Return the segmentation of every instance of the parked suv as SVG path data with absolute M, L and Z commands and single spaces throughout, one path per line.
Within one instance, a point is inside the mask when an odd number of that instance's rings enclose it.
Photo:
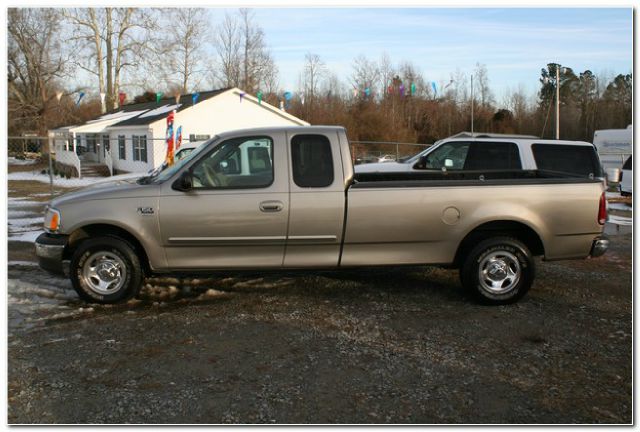
M 601 165 L 593 145 L 589 142 L 511 138 L 457 138 L 444 140 L 403 162 L 394 162 L 360 165 L 355 167 L 355 173 L 392 172 L 417 172 L 449 170 L 463 170 L 493 169 L 508 170 L 512 169 L 533 170 L 538 169 L 582 175 L 590 175 L 594 178 L 603 178 Z

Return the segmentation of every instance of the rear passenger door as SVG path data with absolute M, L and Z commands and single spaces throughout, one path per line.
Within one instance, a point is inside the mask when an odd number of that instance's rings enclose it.
M 344 176 L 341 163 L 340 150 L 337 131 L 326 134 L 302 133 L 288 134 L 290 169 L 289 185 L 290 193 L 289 220 L 284 262 L 284 267 L 332 267 L 338 265 L 343 228 L 345 204 Z

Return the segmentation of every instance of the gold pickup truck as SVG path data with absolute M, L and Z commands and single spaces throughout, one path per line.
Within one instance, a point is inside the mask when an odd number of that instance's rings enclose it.
M 487 156 L 477 152 L 470 170 L 444 157 L 441 168 L 414 172 L 354 173 L 348 141 L 343 127 L 313 127 L 247 129 L 218 135 L 175 164 L 149 176 L 97 185 L 55 198 L 45 212 L 45 232 L 35 242 L 41 268 L 68 275 L 80 297 L 90 302 L 111 303 L 125 300 L 137 294 L 145 276 L 153 274 L 209 272 L 222 269 L 329 269 L 350 267 L 437 264 L 459 267 L 462 284 L 480 301 L 492 304 L 516 302 L 530 289 L 534 278 L 534 255 L 549 260 L 584 258 L 604 254 L 609 242 L 601 233 L 607 216 L 600 162 L 591 144 L 538 140 L 466 139 L 468 147 L 488 150 Z M 577 173 L 559 170 L 563 158 L 578 166 Z M 478 165 L 483 156 L 489 162 L 486 167 Z

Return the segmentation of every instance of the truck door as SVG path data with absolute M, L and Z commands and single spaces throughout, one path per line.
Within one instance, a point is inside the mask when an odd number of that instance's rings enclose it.
M 193 175 L 193 188 L 187 192 L 172 190 L 170 182 L 166 182 L 160 199 L 159 212 L 160 229 L 168 264 L 173 269 L 282 267 L 284 255 L 289 204 L 286 137 L 283 131 L 265 135 L 236 137 L 224 141 L 199 157 L 191 167 Z
M 334 267 L 338 265 L 343 228 L 345 205 L 344 177 L 337 131 L 324 134 L 302 132 L 288 134 L 291 175 L 289 179 L 290 195 L 290 206 L 289 223 L 284 263 L 284 267 Z

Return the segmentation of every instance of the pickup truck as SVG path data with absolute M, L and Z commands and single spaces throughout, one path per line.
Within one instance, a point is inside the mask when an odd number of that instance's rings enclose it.
M 589 176 L 537 169 L 438 170 L 419 173 L 354 173 L 347 134 L 342 127 L 315 126 L 248 129 L 220 134 L 168 168 L 140 178 L 99 184 L 67 194 L 52 200 L 45 213 L 45 232 L 38 238 L 35 245 L 40 267 L 56 273 L 68 274 L 78 295 L 89 302 L 114 303 L 137 295 L 145 276 L 169 273 L 190 273 L 237 269 L 317 269 L 436 264 L 458 268 L 462 285 L 484 304 L 510 304 L 525 295 L 534 280 L 535 255 L 547 260 L 574 259 L 603 255 L 609 242 L 602 234 L 607 215 L 604 188 L 597 163 Z M 523 157 L 516 151 L 510 158 Z

